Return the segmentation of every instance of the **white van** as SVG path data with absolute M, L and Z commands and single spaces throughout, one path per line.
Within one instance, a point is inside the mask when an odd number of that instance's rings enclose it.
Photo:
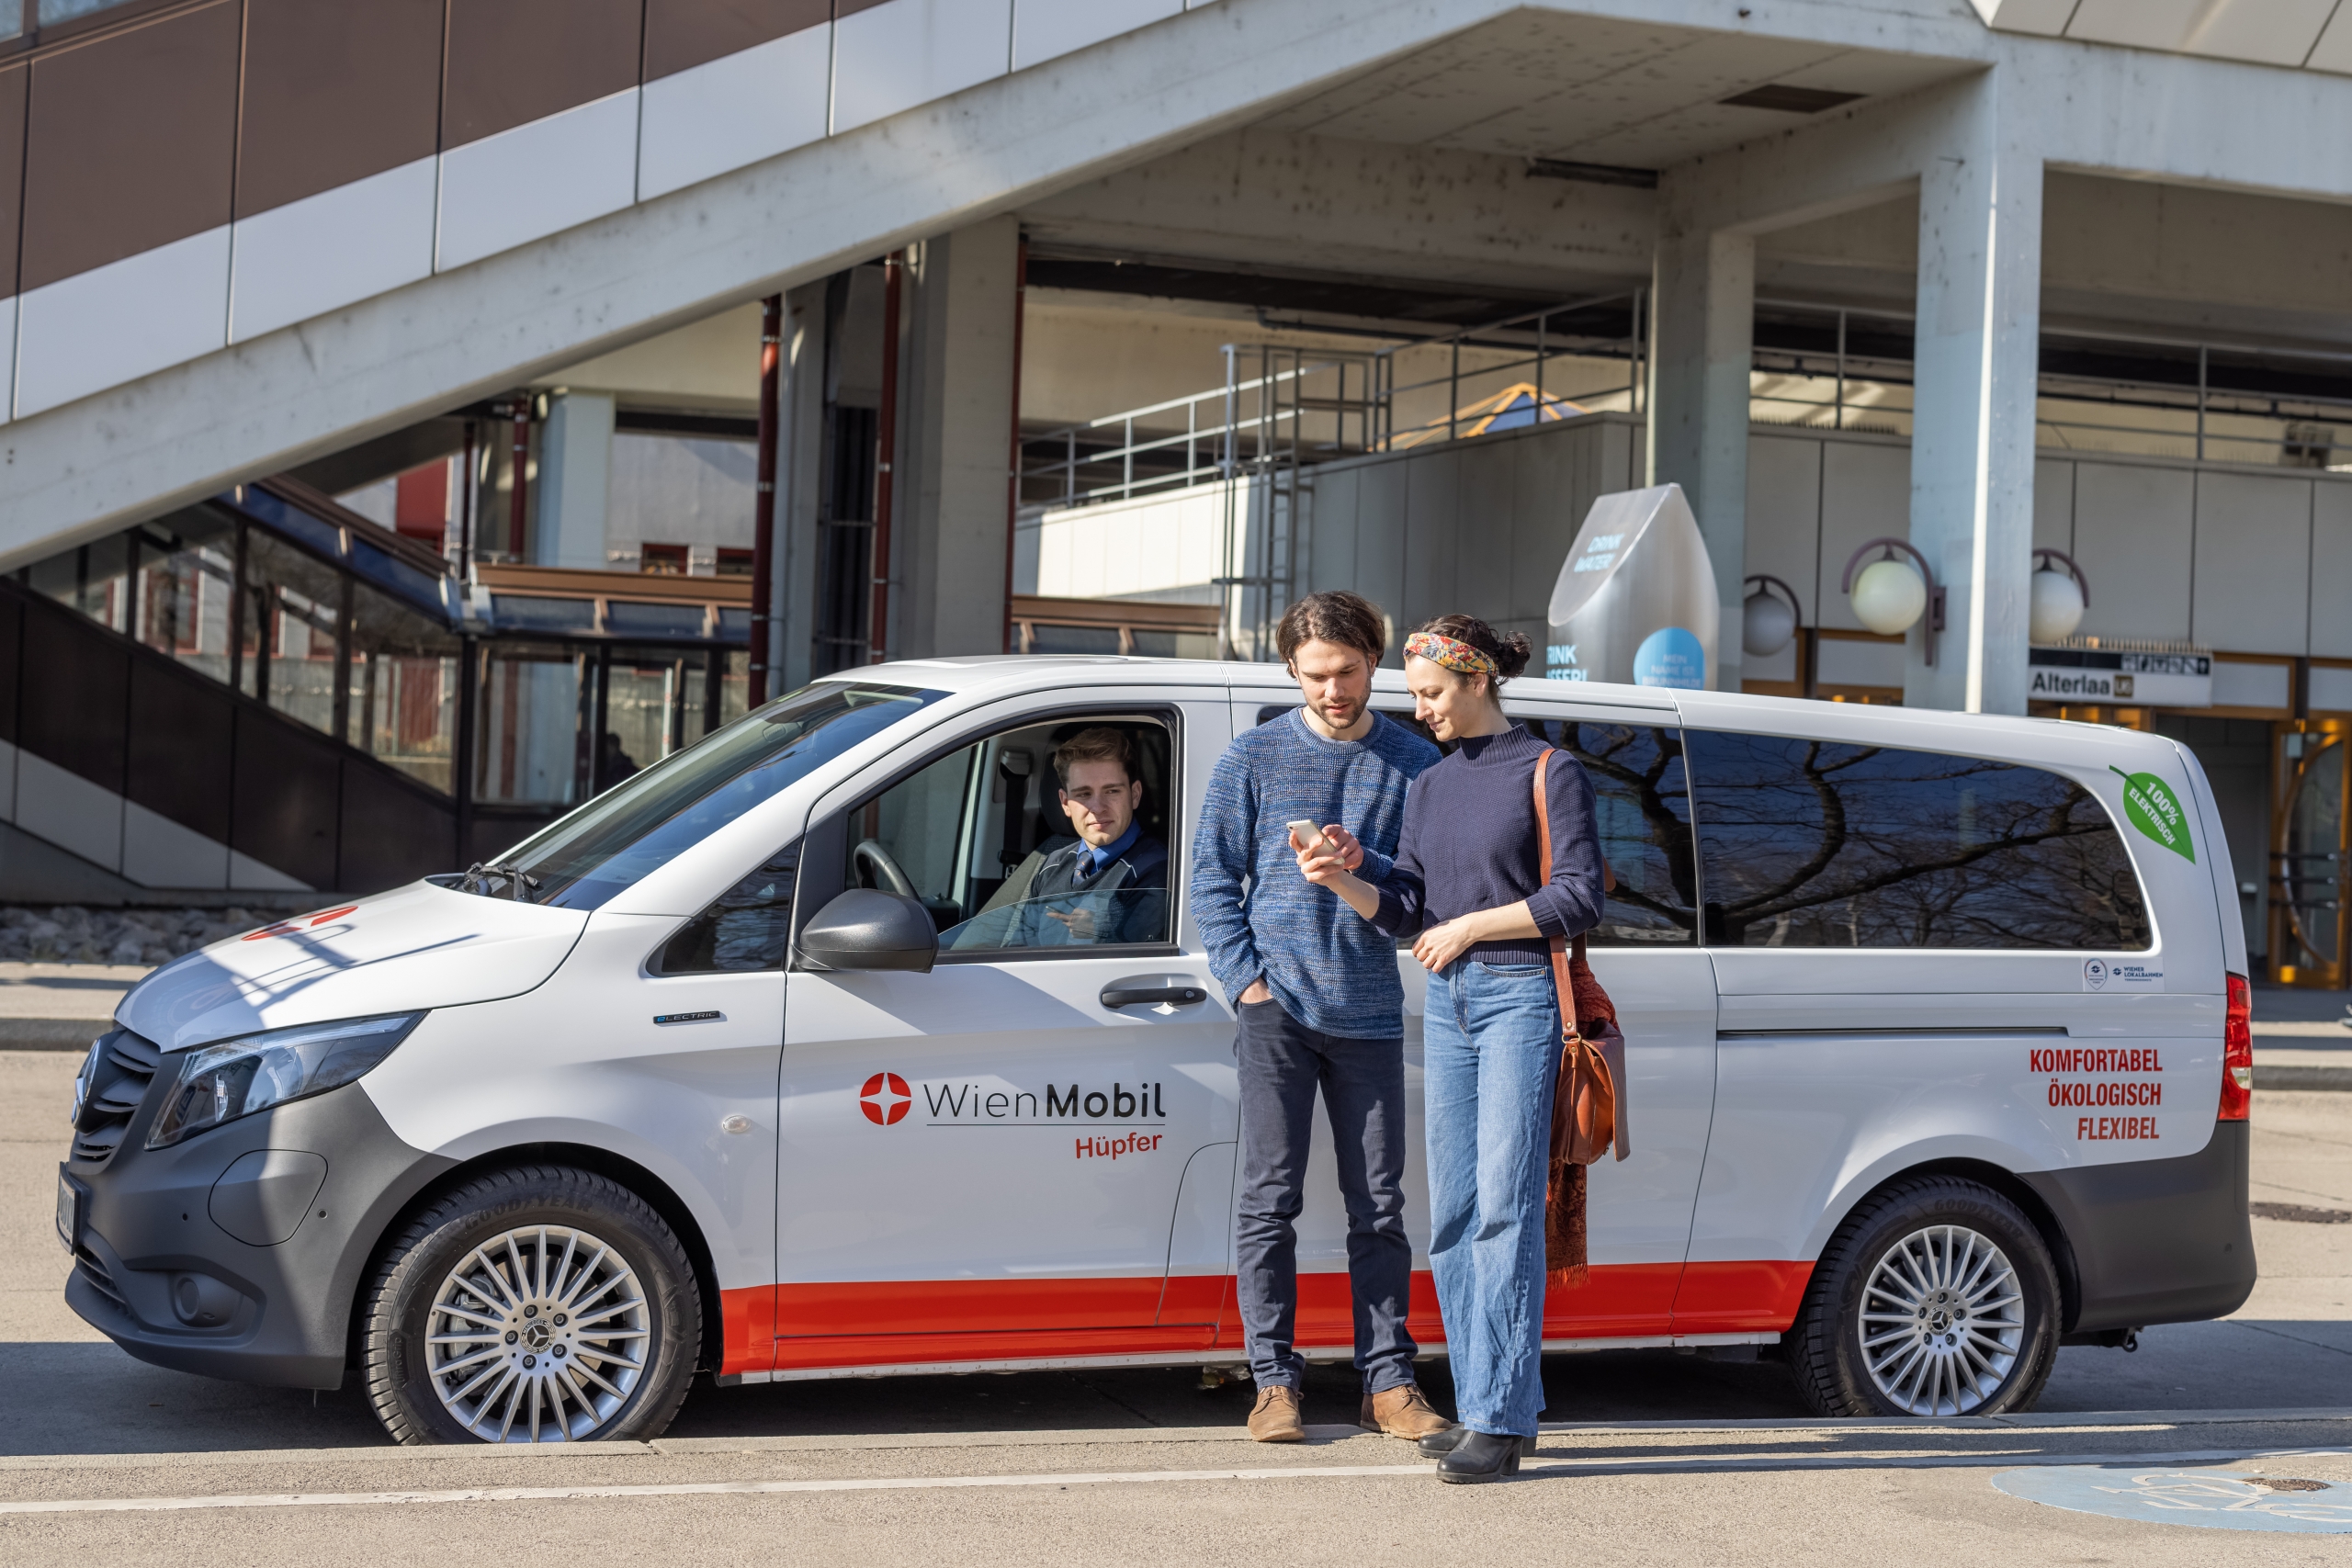
M 1232 663 L 992 658 L 897 663 L 848 672 L 776 701 L 572 812 L 492 866 L 274 924 L 164 966 L 130 992 L 83 1069 L 57 1205 L 73 1308 L 135 1356 L 254 1383 L 334 1389 L 356 1374 L 401 1439 L 543 1441 L 657 1434 L 700 1368 L 727 1382 L 1046 1367 L 1241 1362 L 1229 1238 L 1238 1122 L 1233 1013 L 1205 964 L 1184 869 L 1209 773 L 1238 729 L 1296 718 L 1279 668 Z M 1770 1347 L 1824 1414 L 1950 1416 L 2030 1407 L 2062 1342 L 2122 1344 L 2138 1326 L 2230 1313 L 2256 1278 L 2247 1214 L 2249 996 L 2236 897 L 2213 798 L 2193 756 L 2165 739 L 2112 728 L 1530 680 L 1505 705 L 1589 770 L 1616 886 L 1591 954 L 1623 1018 L 1634 1157 L 1591 1172 L 1589 1284 L 1550 1298 L 1549 1347 Z M 1053 750 L 1095 726 L 1121 730 L 1138 761 L 1144 836 L 1169 847 L 1164 883 L 1040 908 L 1009 896 L 1059 830 Z M 1300 1239 L 1302 1348 L 1344 1359 L 1351 1344 L 1344 1221 L 1323 1148 Z M 1418 1098 L 1419 970 L 1403 953 L 1408 1091 Z M 1426 1348 L 1443 1338 L 1424 1279 L 1411 1325 Z M 1410 720 L 1400 677 L 1380 673 L 1374 705 Z M 1408 1214 L 1427 1214 L 1416 1130 Z

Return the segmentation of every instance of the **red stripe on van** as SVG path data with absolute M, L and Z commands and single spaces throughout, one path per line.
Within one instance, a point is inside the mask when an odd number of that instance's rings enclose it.
M 1154 1277 L 954 1280 L 920 1281 L 787 1283 L 776 1286 L 775 1331 L 780 1337 L 842 1336 L 907 1336 L 1152 1327 L 1157 1319 L 1163 1291 L 1163 1278 Z
M 775 1369 L 1184 1352 L 1242 1345 L 1234 1280 L 1230 1276 L 796 1283 L 775 1286 L 771 1303 L 751 1302 L 760 1292 L 729 1292 L 729 1371 L 754 1370 L 756 1354 L 746 1338 L 759 1309 L 774 1311 Z M 1668 1333 L 1680 1264 L 1596 1266 L 1585 1286 L 1550 1292 L 1544 1333 L 1552 1338 L 1655 1336 Z M 1351 1297 L 1344 1272 L 1305 1273 L 1299 1280 L 1298 1342 L 1304 1348 L 1344 1350 L 1352 1345 Z M 1418 1340 L 1432 1345 L 1444 1340 L 1433 1280 L 1422 1270 L 1413 1277 L 1408 1321 Z M 1750 1310 L 1769 1315 L 1778 1304 L 1755 1303 Z
M 722 1291 L 721 1294 L 722 1331 L 721 1376 L 772 1370 L 775 1359 L 775 1285 Z
M 1687 1265 L 1673 1303 L 1672 1328 L 1678 1336 L 1747 1331 L 1779 1332 L 1787 1330 L 1794 1322 L 1814 1267 L 1811 1261 L 1747 1261 L 1695 1262 Z
M 906 1334 L 831 1335 L 788 1337 L 775 1340 L 775 1371 L 1027 1359 L 1050 1358 L 1177 1354 L 1212 1348 L 1216 1344 L 1215 1329 L 1205 1325 L 1163 1327 Z

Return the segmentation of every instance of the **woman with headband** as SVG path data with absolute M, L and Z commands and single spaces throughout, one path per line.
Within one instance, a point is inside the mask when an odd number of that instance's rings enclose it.
M 1385 933 L 1417 936 L 1413 955 L 1430 971 L 1424 1022 L 1424 1085 L 1433 1271 L 1448 1342 L 1460 1427 L 1421 1439 L 1445 1482 L 1485 1482 L 1513 1473 L 1532 1447 L 1544 1400 L 1540 1357 L 1545 1289 L 1544 1211 L 1554 1092 L 1562 1037 L 1549 941 L 1586 931 L 1601 914 L 1604 874 L 1591 787 L 1579 763 L 1505 718 L 1499 686 L 1526 667 L 1530 641 L 1464 615 L 1431 620 L 1407 639 L 1405 673 L 1419 720 L 1454 750 L 1409 784 L 1394 870 L 1375 885 L 1347 872 L 1338 856 L 1301 852 L 1300 869 Z M 1533 797 L 1537 763 L 1549 750 L 1544 779 L 1553 854 L 1543 865 Z

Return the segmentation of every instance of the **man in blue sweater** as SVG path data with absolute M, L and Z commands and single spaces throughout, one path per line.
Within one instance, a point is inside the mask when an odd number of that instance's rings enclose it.
M 1241 1170 L 1235 1221 L 1239 1304 L 1257 1397 L 1249 1429 L 1259 1441 L 1301 1440 L 1304 1361 L 1296 1349 L 1296 1239 L 1317 1089 L 1327 1105 L 1346 1210 L 1356 1365 L 1363 1379 L 1363 1426 L 1412 1439 L 1452 1426 L 1429 1407 L 1413 1380 L 1414 1343 L 1406 1324 L 1412 1260 L 1402 1195 L 1407 1131 L 1402 1051 L 1403 998 L 1394 943 L 1301 875 L 1288 822 L 1304 819 L 1344 831 L 1334 840 L 1368 879 L 1384 877 L 1398 844 L 1408 784 L 1440 757 L 1429 741 L 1368 708 L 1372 678 L 1387 644 L 1382 613 L 1357 594 L 1332 591 L 1294 603 L 1278 626 L 1277 645 L 1306 704 L 1240 736 L 1214 773 L 1193 857 L 1195 909 L 1213 972 L 1237 1007 Z

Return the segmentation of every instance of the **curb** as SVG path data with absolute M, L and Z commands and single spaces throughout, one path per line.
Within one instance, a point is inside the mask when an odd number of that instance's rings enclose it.
M 2352 1091 L 2352 1066 L 2344 1066 L 2263 1064 L 2257 1061 L 2254 1068 L 2254 1089 Z
M 86 1052 L 95 1039 L 115 1027 L 109 1019 L 0 1018 L 0 1050 L 27 1051 Z

